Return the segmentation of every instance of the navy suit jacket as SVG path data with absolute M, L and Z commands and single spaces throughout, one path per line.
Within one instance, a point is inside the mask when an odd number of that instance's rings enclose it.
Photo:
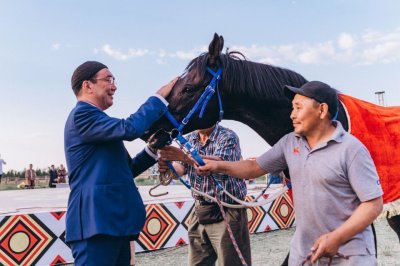
M 69 196 L 66 220 L 66 242 L 85 239 L 98 234 L 103 234 L 115 236 L 130 236 L 138 234 L 142 228 L 146 219 L 145 209 L 141 197 L 132 179 L 157 162 L 144 150 L 132 158 L 131 158 L 123 143 L 124 139 L 130 141 L 142 136 L 146 130 L 165 113 L 167 107 L 159 98 L 152 96 L 141 106 L 137 112 L 131 115 L 126 119 L 119 119 L 110 117 L 100 109 L 88 103 L 79 101 L 76 106 L 71 112 L 66 122 L 64 134 L 65 155 L 69 172 L 69 180 L 71 191 Z

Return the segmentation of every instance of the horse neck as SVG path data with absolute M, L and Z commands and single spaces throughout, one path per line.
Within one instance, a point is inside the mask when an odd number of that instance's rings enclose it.
M 232 99 L 232 100 L 227 99 L 224 107 L 225 113 L 224 118 L 241 122 L 247 125 L 255 131 L 271 146 L 277 142 L 281 137 L 293 130 L 290 118 L 291 107 L 286 104 L 279 106 L 271 106 L 269 102 L 258 99 L 243 98 L 239 100 Z
M 247 125 L 260 135 L 269 145 L 273 145 L 282 137 L 286 134 L 293 131 L 292 122 L 290 118 L 291 107 L 288 103 L 284 101 L 279 104 L 272 104 L 268 99 L 256 99 L 249 97 L 241 97 L 240 100 L 233 97 L 233 95 L 229 95 L 224 101 L 224 119 L 239 121 Z M 342 124 L 344 129 L 347 130 L 349 129 L 346 113 L 341 103 L 340 102 L 338 119 Z
M 226 74 L 222 90 L 225 114 L 225 118 L 235 120 L 243 123 L 247 125 L 257 132 L 268 144 L 273 145 L 283 136 L 293 130 L 292 123 L 290 119 L 291 106 L 290 101 L 283 95 L 283 86 L 287 85 L 299 87 L 307 81 L 301 75 L 290 70 L 268 65 L 245 61 L 239 65 L 235 64 L 238 62 L 230 62 L 234 67 L 228 66 L 226 70 Z

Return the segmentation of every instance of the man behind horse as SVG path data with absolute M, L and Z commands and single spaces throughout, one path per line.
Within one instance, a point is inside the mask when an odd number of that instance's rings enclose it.
M 251 265 L 251 252 L 248 225 L 247 214 L 245 209 L 225 208 L 226 214 L 226 222 L 224 219 L 218 205 L 205 198 L 194 193 L 195 203 L 195 207 L 190 216 L 190 224 L 188 228 L 189 246 L 189 265 L 193 266 L 198 265 L 213 265 L 217 259 L 219 265 L 243 265 L 231 239 L 225 222 L 229 223 L 238 246 L 242 254 L 247 265 Z M 188 135 L 188 141 L 199 154 L 217 160 L 239 161 L 241 157 L 241 151 L 238 137 L 232 130 L 218 125 L 209 128 L 193 132 Z M 159 163 L 159 168 L 160 172 L 165 172 L 167 168 L 165 160 L 176 161 L 180 161 L 180 163 L 174 162 L 173 165 L 179 175 L 187 174 L 189 178 L 191 186 L 195 189 L 214 197 L 218 197 L 215 193 L 216 185 L 210 177 L 205 177 L 197 175 L 193 166 L 193 161 L 180 149 L 172 146 L 168 146 L 159 151 L 160 158 Z M 229 175 L 216 175 L 213 176 L 225 189 L 236 197 L 242 200 L 245 198 L 247 191 L 245 181 Z M 231 198 L 223 194 L 221 201 L 232 204 L 237 204 Z
M 228 162 L 206 160 L 206 165 L 198 168 L 198 173 L 207 174 L 211 171 L 237 176 L 242 178 L 257 177 L 269 172 L 277 172 L 289 168 L 293 190 L 294 206 L 297 224 L 295 233 L 291 243 L 289 265 L 300 265 L 310 260 L 311 264 L 318 261 L 324 265 L 331 263 L 335 265 L 377 265 L 375 253 L 373 234 L 370 225 L 382 210 L 382 190 L 374 164 L 368 151 L 360 141 L 345 131 L 340 122 L 334 120 L 338 109 L 338 100 L 336 91 L 328 85 L 317 81 L 311 81 L 298 88 L 286 86 L 285 93 L 292 101 L 293 109 L 290 116 L 295 131 L 286 135 L 268 151 L 254 161 Z

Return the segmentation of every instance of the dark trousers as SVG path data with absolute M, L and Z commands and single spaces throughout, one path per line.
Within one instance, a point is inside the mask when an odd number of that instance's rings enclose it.
M 241 266 L 242 264 L 234 247 L 230 238 L 225 222 L 223 221 L 212 224 L 201 225 L 196 214 L 193 210 L 190 216 L 190 224 L 188 229 L 189 243 L 189 266 L 203 266 L 214 265 L 217 260 L 217 266 L 223 266 L 227 265 L 232 266 Z M 246 209 L 239 209 L 227 208 L 226 210 L 227 220 L 232 230 L 237 243 L 247 264 L 251 266 L 251 251 L 247 216 Z
M 71 242 L 71 248 L 72 254 L 74 258 L 74 265 L 77 266 L 85 265 L 86 266 L 114 266 L 130 266 L 130 248 L 129 237 L 120 237 L 104 235 L 97 235 L 88 239 L 77 241 Z
M 28 184 L 29 188 L 34 189 L 35 187 L 35 180 L 28 180 Z

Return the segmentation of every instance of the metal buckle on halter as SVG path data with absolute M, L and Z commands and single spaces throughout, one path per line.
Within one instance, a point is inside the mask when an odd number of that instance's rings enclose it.
M 177 128 L 173 128 L 168 134 L 170 135 L 170 138 L 171 142 L 175 140 L 179 133 L 179 130 Z

